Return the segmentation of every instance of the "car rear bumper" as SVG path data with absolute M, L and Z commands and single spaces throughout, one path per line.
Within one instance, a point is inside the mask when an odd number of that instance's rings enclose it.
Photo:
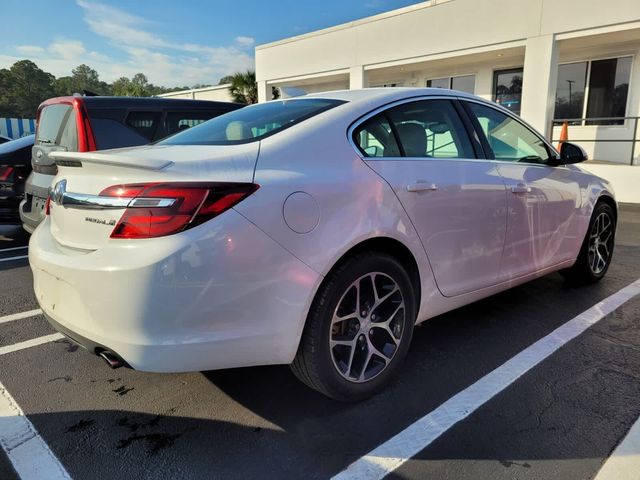
M 26 231 L 32 233 L 39 224 L 44 220 L 45 214 L 44 210 L 49 189 L 54 176 L 35 172 L 31 172 L 25 184 L 25 191 L 24 200 L 20 203 L 19 214 L 21 220 Z
M 230 210 L 212 221 L 179 234 L 157 239 L 139 240 L 110 240 L 106 246 L 94 251 L 79 251 L 60 246 L 50 233 L 48 219 L 31 237 L 29 253 L 36 297 L 44 313 L 58 329 L 96 354 L 103 348 L 115 353 L 134 369 L 158 372 L 183 372 L 256 365 L 290 363 L 295 355 L 308 309 L 321 276 L 294 257 L 234 210 Z

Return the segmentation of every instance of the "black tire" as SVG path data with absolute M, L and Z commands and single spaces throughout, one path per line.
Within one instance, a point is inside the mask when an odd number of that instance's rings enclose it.
M 308 386 L 336 400 L 348 402 L 356 402 L 366 399 L 384 388 L 400 368 L 406 356 L 411 341 L 416 315 L 415 295 L 409 275 L 400 263 L 392 256 L 377 252 L 365 252 L 350 257 L 329 274 L 317 293 L 309 313 L 297 354 L 291 366 L 293 373 Z M 350 347 L 330 346 L 330 342 L 336 338 L 335 326 L 343 325 L 342 321 L 332 325 L 332 320 L 339 305 L 344 305 L 348 295 L 355 295 L 353 283 L 366 281 L 370 274 L 373 282 L 380 282 L 380 287 L 373 286 L 378 296 L 383 282 L 395 282 L 396 290 L 388 289 L 390 298 L 375 308 L 367 306 L 371 320 L 368 325 L 370 329 L 365 334 L 365 320 L 352 318 L 348 322 L 356 322 L 352 330 L 358 332 L 352 337 L 366 345 L 356 348 L 355 344 Z M 390 331 L 381 332 L 374 322 L 375 314 L 388 306 L 385 302 L 393 302 L 397 305 L 404 305 L 404 318 L 400 315 L 402 307 L 398 306 L 397 314 L 389 315 L 396 337 L 387 337 L 395 343 L 388 342 L 382 351 L 388 351 L 386 347 L 392 345 L 392 358 L 385 360 L 381 370 L 369 379 L 364 377 L 368 366 L 373 373 L 383 358 L 376 356 L 376 350 L 371 350 L 376 358 L 364 360 L 360 378 L 351 380 L 346 378 L 352 371 L 355 355 L 366 355 L 359 350 L 369 350 L 379 331 L 382 336 L 393 335 Z M 337 350 L 341 348 L 349 348 L 355 351 L 348 360 L 349 366 L 341 373 L 336 360 Z M 364 283 L 358 283 L 358 291 L 365 290 Z M 360 307 L 355 299 L 353 304 L 359 313 Z
M 575 264 L 571 267 L 560 272 L 569 282 L 576 284 L 591 284 L 599 281 L 606 275 L 612 260 L 615 243 L 616 219 L 615 213 L 611 206 L 605 203 L 601 202 L 595 206 L 585 237 Z M 610 222 L 610 237 L 607 236 L 606 241 L 594 247 L 602 252 L 608 252 L 605 264 L 599 264 L 598 268 L 594 268 L 594 259 L 593 255 L 594 241 L 594 235 L 598 227 L 597 222 L 604 217 Z

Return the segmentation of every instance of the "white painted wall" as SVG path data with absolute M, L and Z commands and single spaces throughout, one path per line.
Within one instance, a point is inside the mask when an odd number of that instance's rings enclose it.
M 159 97 L 168 98 L 177 98 L 202 100 L 219 101 L 232 102 L 233 99 L 229 91 L 230 84 L 225 84 L 223 85 L 178 91 L 159 95 Z

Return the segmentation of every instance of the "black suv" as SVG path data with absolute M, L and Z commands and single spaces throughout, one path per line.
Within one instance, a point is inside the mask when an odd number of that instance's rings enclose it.
M 77 151 L 82 152 L 145 145 L 228 112 L 242 108 L 243 104 L 183 99 L 126 97 L 82 96 L 50 98 L 39 106 L 36 117 L 37 124 L 35 142 L 32 151 L 32 163 L 33 171 L 26 181 L 24 199 L 20 204 L 20 218 L 25 229 L 31 233 L 44 218 L 44 208 L 51 183 L 57 171 L 56 164 L 47 156 L 54 151 Z

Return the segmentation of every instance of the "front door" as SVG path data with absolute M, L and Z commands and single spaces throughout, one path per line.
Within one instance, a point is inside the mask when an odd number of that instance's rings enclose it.
M 506 228 L 506 196 L 504 182 L 493 162 L 477 159 L 469 136 L 453 103 L 447 99 L 430 99 L 409 102 L 390 108 L 366 121 L 355 130 L 354 138 L 364 155 L 368 165 L 389 182 L 411 219 L 423 243 L 439 288 L 444 296 L 455 296 L 497 284 Z
M 517 119 L 491 107 L 468 101 L 469 110 L 473 113 L 495 159 L 498 169 L 506 184 L 508 212 L 507 233 L 500 275 L 500 280 L 508 280 L 543 269 L 574 257 L 576 240 L 573 232 L 580 231 L 575 227 L 581 205 L 581 196 L 578 184 L 571 170 L 561 166 L 553 166 L 552 153 L 540 137 Z

